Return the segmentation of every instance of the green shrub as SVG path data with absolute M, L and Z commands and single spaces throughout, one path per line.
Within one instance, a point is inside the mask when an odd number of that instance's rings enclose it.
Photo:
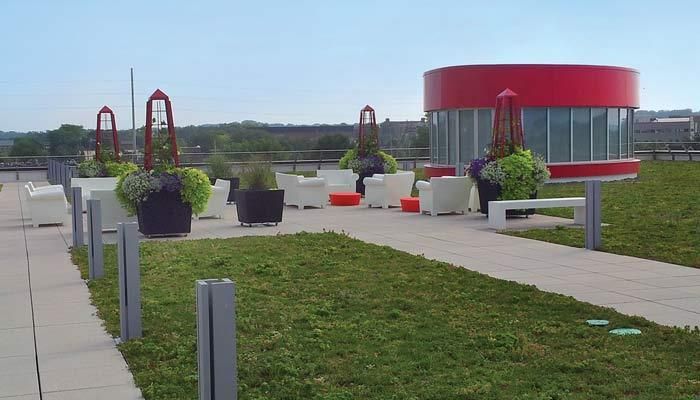
M 384 160 L 384 163 L 385 173 L 396 173 L 398 169 L 398 164 L 395 158 L 392 156 L 382 151 L 379 151 L 378 153 L 380 157 Z
M 136 164 L 129 162 L 124 162 L 108 161 L 104 163 L 106 173 L 106 176 L 113 177 L 118 177 L 125 173 L 131 172 L 135 172 L 139 168 Z
M 105 176 L 105 169 L 104 164 L 98 161 L 94 160 L 84 160 L 78 165 L 78 169 L 79 177 L 84 178 L 88 178 L 101 177 Z
M 496 162 L 505 175 L 500 183 L 501 191 L 500 200 L 508 200 L 527 199 L 542 186 L 549 177 L 549 173 L 546 167 L 544 160 L 539 156 L 533 156 L 531 150 L 521 150 L 513 153 L 503 158 L 496 160 Z M 482 177 L 484 172 L 489 166 L 487 165 L 482 172 Z
M 181 195 L 184 202 L 191 205 L 193 213 L 199 214 L 205 211 L 211 192 L 211 187 L 210 182 L 206 174 L 201 170 L 194 168 L 182 168 L 175 171 L 182 177 L 182 184 Z
M 266 162 L 258 162 L 256 163 L 251 163 L 244 166 L 241 173 L 241 187 L 253 190 L 264 190 L 269 189 L 273 186 L 274 178 L 272 171 L 271 164 Z
M 222 155 L 214 155 L 209 157 L 207 161 L 208 163 L 209 177 L 214 178 L 219 178 L 223 179 L 232 178 L 231 165 L 226 162 L 226 158 Z

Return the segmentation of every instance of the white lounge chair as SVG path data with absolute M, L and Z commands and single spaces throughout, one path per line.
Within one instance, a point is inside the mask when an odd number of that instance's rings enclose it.
M 461 177 L 449 176 L 443 177 L 434 177 L 427 181 L 419 180 L 415 185 L 419 192 L 419 200 L 421 212 L 428 212 L 432 216 L 436 216 L 441 213 L 448 213 L 457 212 L 465 214 L 468 212 L 470 191 L 473 185 L 471 178 L 465 176 Z
M 296 206 L 301 210 L 307 206 L 324 208 L 328 200 L 326 185 L 326 180 L 323 178 L 308 178 L 298 175 L 275 173 L 278 188 L 284 189 L 284 201 L 286 205 L 292 205 Z
M 118 178 L 114 177 L 103 177 L 99 178 L 71 178 L 71 188 L 76 187 L 81 187 L 82 191 L 82 208 L 85 212 L 87 208 L 86 202 L 89 197 L 91 190 L 114 190 L 116 187 Z
M 46 224 L 64 224 L 67 218 L 68 205 L 63 191 L 54 190 L 36 191 L 32 192 L 28 185 L 24 185 L 25 196 L 33 225 L 35 227 Z
M 27 186 L 29 186 L 30 191 L 43 190 L 57 190 L 64 191 L 64 190 L 63 186 L 59 184 L 57 185 L 36 186 L 31 181 L 27 181 Z
M 356 192 L 356 183 L 359 178 L 359 174 L 353 173 L 352 169 L 343 169 L 339 170 L 316 170 L 317 177 L 324 178 L 327 184 L 327 193 L 329 194 L 335 192 Z
M 388 208 L 394 206 L 400 206 L 400 199 L 403 197 L 410 197 L 412 188 L 414 183 L 415 175 L 413 171 L 403 171 L 393 174 L 376 174 L 363 180 L 365 187 L 365 202 L 369 207 L 380 206 L 383 208 Z
M 215 184 L 211 187 L 212 191 L 208 201 L 206 210 L 200 214 L 194 216 L 195 219 L 212 217 L 222 219 L 227 200 L 230 187 L 230 181 L 221 179 L 216 179 Z
M 117 228 L 117 223 L 124 222 L 134 222 L 137 220 L 135 216 L 128 216 L 128 213 L 119 202 L 115 190 L 91 190 L 89 195 L 91 200 L 100 200 L 101 223 L 102 231 L 115 231 Z

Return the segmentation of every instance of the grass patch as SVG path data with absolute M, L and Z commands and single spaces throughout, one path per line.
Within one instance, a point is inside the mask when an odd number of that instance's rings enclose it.
M 603 227 L 603 251 L 656 260 L 700 268 L 700 162 L 644 161 L 638 180 L 602 183 L 602 221 L 611 225 Z M 584 247 L 584 230 L 575 228 L 559 228 L 554 230 L 548 229 L 538 229 L 506 233 L 510 235 L 524 237 L 578 247 Z M 548 184 L 539 193 L 540 198 L 557 197 L 583 196 L 585 192 L 583 183 L 566 184 Z M 573 218 L 573 209 L 541 209 L 538 213 L 569 218 Z
M 240 399 L 691 399 L 700 392 L 700 333 L 663 327 L 651 322 L 516 283 L 503 281 L 382 246 L 368 244 L 332 233 L 300 235 L 168 242 L 146 242 L 141 245 L 142 298 L 144 338 L 119 345 L 146 399 L 196 399 L 197 384 L 195 301 L 194 280 L 229 277 L 237 283 L 238 362 Z M 105 247 L 105 278 L 89 283 L 89 289 L 110 334 L 118 335 L 118 288 L 114 245 Z M 589 318 L 606 318 L 615 326 L 635 326 L 644 332 L 639 337 L 613 337 L 604 329 L 587 327 L 584 321 Z M 82 274 L 86 276 L 86 248 L 73 252 Z

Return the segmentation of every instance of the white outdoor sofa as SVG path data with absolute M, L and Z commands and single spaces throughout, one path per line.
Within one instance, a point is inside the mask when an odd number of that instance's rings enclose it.
M 215 184 L 211 186 L 212 192 L 209 198 L 205 211 L 193 217 L 196 219 L 213 217 L 221 219 L 226 205 L 230 186 L 230 181 L 221 179 L 216 179 Z
M 574 207 L 574 224 L 584 225 L 585 221 L 585 197 L 572 197 L 568 198 L 559 198 L 537 199 L 495 201 L 488 201 L 488 226 L 493 229 L 502 230 L 506 228 L 506 210 L 513 210 L 538 208 Z
M 383 208 L 388 208 L 394 206 L 400 206 L 400 199 L 403 197 L 410 197 L 415 178 L 415 174 L 411 171 L 401 171 L 394 174 L 375 174 L 371 177 L 364 178 L 363 182 L 365 186 L 365 202 L 369 207 L 380 206 Z
M 280 173 L 275 174 L 277 187 L 284 190 L 284 203 L 289 206 L 296 206 L 301 210 L 308 206 L 315 207 L 324 208 L 328 200 L 328 196 L 326 186 L 326 180 L 323 178 L 307 178 L 300 175 L 296 175 Z
M 37 190 L 41 191 L 46 190 L 59 190 L 63 192 L 64 190 L 63 186 L 59 184 L 57 185 L 36 186 L 34 185 L 32 181 L 27 181 L 27 185 L 32 192 Z
M 327 184 L 327 194 L 335 192 L 347 192 L 356 193 L 356 183 L 359 178 L 359 174 L 353 173 L 352 169 L 342 169 L 340 170 L 316 170 L 317 177 L 324 178 Z
M 29 213 L 34 227 L 47 224 L 64 224 L 68 216 L 68 204 L 62 190 L 39 190 L 31 191 L 28 185 L 24 185 L 25 198 L 28 204 Z
M 128 216 L 128 211 L 119 203 L 115 190 L 91 190 L 88 197 L 92 200 L 100 200 L 101 223 L 102 231 L 117 231 L 117 224 L 121 222 L 134 222 L 137 220 L 135 216 Z
M 468 212 L 470 191 L 473 185 L 471 178 L 464 176 L 460 177 L 450 176 L 432 177 L 429 182 L 421 180 L 416 182 L 415 186 L 419 191 L 419 201 L 421 213 L 428 212 L 432 216 L 436 216 L 441 213 L 452 213 L 454 212 L 466 214 Z
M 90 198 L 90 191 L 95 190 L 115 190 L 117 183 L 117 177 L 103 177 L 101 178 L 71 178 L 71 188 L 76 187 L 81 187 L 82 191 L 82 208 L 84 212 L 87 209 L 86 200 Z

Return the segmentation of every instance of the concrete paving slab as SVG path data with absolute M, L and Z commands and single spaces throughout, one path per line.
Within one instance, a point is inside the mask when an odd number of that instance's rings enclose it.
M 35 371 L 29 373 L 25 372 L 0 375 L 0 393 L 6 397 L 15 396 L 30 395 L 39 393 L 37 377 Z
M 106 400 L 137 400 L 142 399 L 140 392 L 133 387 L 133 385 L 120 385 L 116 386 L 110 386 L 77 390 L 73 390 L 56 392 L 49 392 L 44 394 L 44 400 L 91 400 L 95 399 Z
M 22 356 L 34 356 L 34 341 L 33 330 L 30 326 L 26 328 L 22 328 L 0 329 L 0 358 Z
M 106 365 L 98 367 L 87 367 L 64 369 L 40 370 L 42 381 L 42 390 L 45 392 L 53 392 L 110 386 L 129 385 L 133 385 L 133 383 L 130 372 L 123 366 Z

